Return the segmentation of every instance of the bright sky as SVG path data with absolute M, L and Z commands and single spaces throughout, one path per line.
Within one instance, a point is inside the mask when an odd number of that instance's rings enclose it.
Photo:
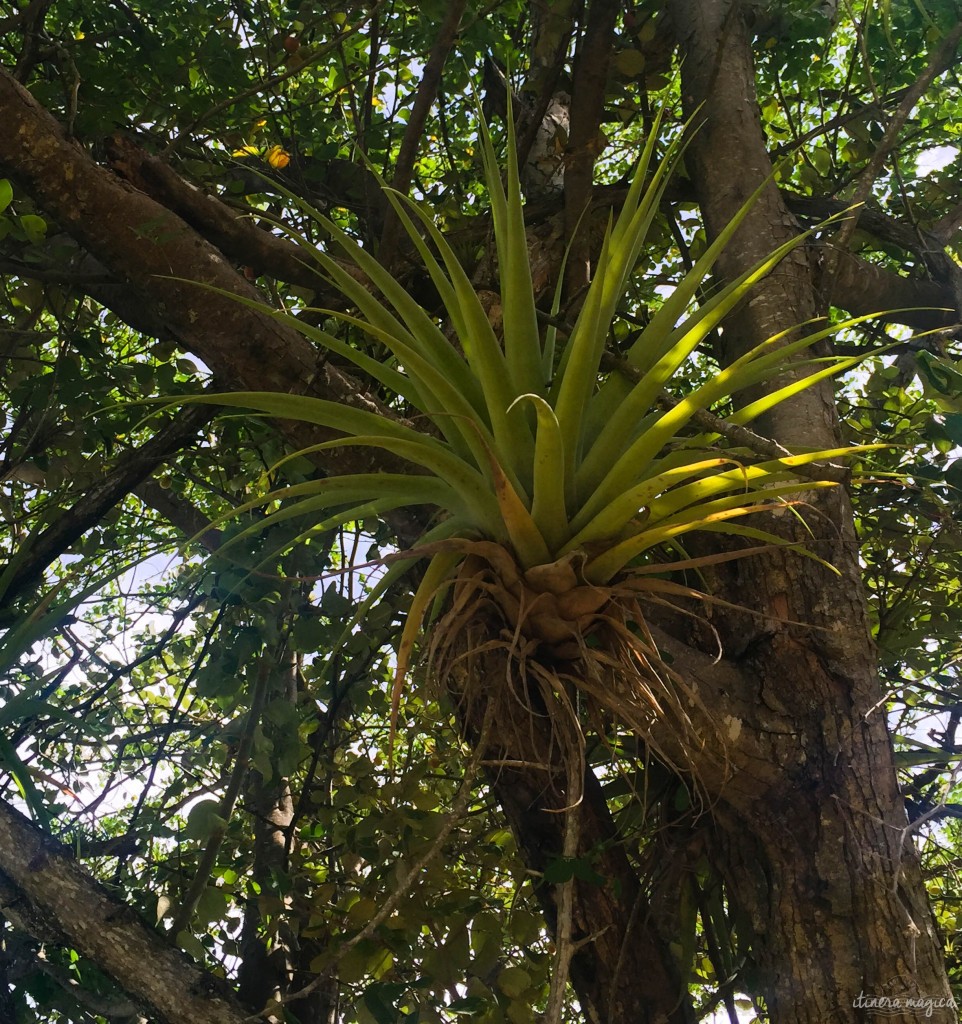
M 920 157 L 917 163 L 917 172 L 921 177 L 943 168 L 955 158 L 957 151 L 956 147 L 942 146 L 928 151 Z

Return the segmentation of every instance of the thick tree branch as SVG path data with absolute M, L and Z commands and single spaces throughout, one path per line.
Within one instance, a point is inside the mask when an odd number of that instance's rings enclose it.
M 578 225 L 591 200 L 594 166 L 601 147 L 600 125 L 604 114 L 604 102 L 615 22 L 621 5 L 613 0 L 592 0 L 588 8 L 587 21 L 576 52 L 574 65 L 569 139 L 565 154 L 564 197 L 565 207 L 565 235 L 571 242 L 566 281 L 570 298 L 576 296 L 590 281 L 591 237 L 585 226 L 578 232 Z
M 99 994 L 81 986 L 70 971 L 38 955 L 33 955 L 30 965 L 24 965 L 26 970 L 32 969 L 44 974 L 55 982 L 63 991 L 67 997 L 85 1010 L 97 1016 L 128 1021 L 132 1019 L 143 1021 L 139 1009 L 132 1001 L 121 996 Z
M 258 275 L 263 274 L 316 291 L 327 290 L 328 284 L 306 252 L 295 243 L 257 226 L 252 219 L 188 183 L 164 160 L 149 153 L 127 136 L 115 134 L 107 141 L 107 155 L 110 167 L 123 178 L 176 214 L 235 263 L 251 267 Z
M 923 72 L 907 90 L 868 162 L 860 175 L 851 201 L 856 207 L 851 218 L 845 221 L 840 228 L 835 239 L 835 244 L 840 250 L 847 247 L 857 227 L 861 207 L 870 196 L 876 180 L 891 152 L 897 146 L 899 134 L 916 104 L 937 76 L 946 70 L 952 62 L 962 36 L 962 21 L 949 31 L 931 56 L 928 64 Z
M 160 320 L 184 348 L 197 354 L 232 389 L 308 394 L 392 417 L 391 411 L 365 393 L 357 380 L 336 368 L 296 330 L 228 296 L 261 303 L 261 295 L 225 262 L 223 255 L 169 210 L 93 163 L 41 106 L 7 72 L 0 70 L 0 117 L 5 127 L 0 136 L 0 164 L 77 242 L 122 281 L 126 281 L 151 320 Z M 327 473 L 391 471 L 411 472 L 411 465 L 374 448 L 343 447 L 317 454 L 316 460 Z M 334 432 L 284 420 L 281 427 L 294 445 L 304 448 L 334 436 Z M 415 520 L 395 516 L 394 524 L 403 541 L 413 540 L 419 532 Z
M 129 281 L 151 306 L 163 308 L 163 318 L 185 347 L 197 353 L 209 366 L 241 384 L 279 391 L 304 390 L 304 381 L 320 379 L 317 352 L 298 334 L 236 302 L 201 288 L 186 285 L 184 279 L 222 289 L 243 298 L 259 301 L 260 295 L 226 264 L 221 254 L 197 235 L 180 218 L 95 165 L 78 146 L 66 139 L 59 125 L 7 73 L 0 71 L 0 110 L 6 129 L 0 139 L 0 165 L 8 168 L 14 179 L 86 249 L 122 280 Z M 329 398 L 348 400 L 359 390 L 354 382 L 335 374 L 324 381 Z
M 955 325 L 958 321 L 950 286 L 929 280 L 908 278 L 846 251 L 835 250 L 836 258 L 831 265 L 833 294 L 832 302 L 853 316 L 859 316 L 877 313 L 880 321 L 908 326 L 918 331 L 941 330 Z M 820 283 L 829 268 L 827 264 L 816 269 L 816 282 Z
M 337 297 L 325 293 L 329 286 L 299 246 L 262 229 L 224 203 L 189 184 L 164 161 L 146 152 L 130 139 L 114 136 L 109 144 L 113 168 L 135 186 L 181 217 L 234 263 L 252 267 L 255 272 L 315 290 L 315 304 L 336 305 Z M 938 281 L 905 277 L 851 254 L 839 263 L 840 284 L 836 298 L 854 317 L 891 308 L 907 311 L 880 316 L 882 321 L 903 324 L 918 330 L 939 329 L 955 322 L 949 260 L 936 244 L 922 253 L 918 234 L 878 211 L 864 210 L 860 226 L 879 239 L 914 253 L 936 272 Z M 137 329 L 154 334 L 165 334 L 165 325 L 149 319 L 149 311 L 126 289 L 110 285 L 106 271 L 89 259 L 75 281 Z M 845 201 L 803 196 L 781 190 L 786 205 L 799 218 L 822 220 L 847 208 Z M 625 188 L 618 184 L 596 188 L 592 206 L 604 211 L 619 204 Z M 558 200 L 545 200 L 527 205 L 528 223 L 544 221 L 556 212 Z M 478 217 L 461 229 L 453 240 L 485 235 L 491 229 L 487 218 Z M 31 267 L 9 265 L 10 272 L 24 271 L 21 276 L 31 277 Z M 54 268 L 40 272 L 62 281 Z M 681 199 L 676 186 L 670 197 Z
M 571 894 L 573 933 L 576 949 L 570 964 L 570 976 L 588 1024 L 693 1024 L 693 1015 L 675 960 L 654 927 L 647 896 L 611 816 L 604 793 L 594 772 L 587 770 L 581 786 L 579 858 L 586 859 L 603 880 L 600 884 L 576 881 Z M 484 679 L 485 702 L 471 700 L 458 691 L 452 672 L 452 696 L 462 725 L 477 750 L 484 713 L 493 704 L 498 707 L 497 721 L 502 724 L 481 751 L 491 790 L 504 811 L 527 868 L 535 874 L 535 892 L 552 933 L 559 924 L 558 888 L 542 878 L 545 869 L 561 856 L 565 845 L 565 811 L 575 799 L 558 754 L 559 740 L 536 694 L 524 694 L 531 705 L 519 713 L 519 701 L 504 694 L 505 665 L 498 657 L 487 655 L 471 666 Z
M 953 207 L 931 227 L 930 234 L 944 244 L 949 244 L 962 227 L 962 203 L 958 203 Z
M 572 36 L 575 4 L 574 0 L 554 0 L 549 4 L 533 4 L 530 11 L 531 23 L 530 65 L 525 87 L 528 103 L 518 103 L 515 109 L 516 126 L 518 131 L 518 154 L 519 168 L 524 168 L 565 66 L 566 57 Z M 502 99 L 500 113 L 506 112 L 506 103 Z
M 11 883 L 1 889 L 4 901 L 0 913 L 16 916 L 19 925 L 31 933 L 36 919 L 44 923 L 43 933 L 35 936 L 42 941 L 52 932 L 98 966 L 138 1003 L 150 1008 L 159 1020 L 173 1024 L 242 1024 L 246 1016 L 224 982 L 202 970 L 153 930 L 128 906 L 86 873 L 63 845 L 42 833 L 16 810 L 0 800 L 0 871 Z
M 221 530 L 210 528 L 208 518 L 188 502 L 161 485 L 155 479 L 148 477 L 134 487 L 133 492 L 144 504 L 153 509 L 161 515 L 187 538 L 197 537 L 199 543 L 211 553 L 215 552 L 222 542 Z
M 104 479 L 87 488 L 81 497 L 33 540 L 28 551 L 21 553 L 22 560 L 13 574 L 0 602 L 0 611 L 8 607 L 25 591 L 40 581 L 46 568 L 63 553 L 141 482 L 145 480 L 172 456 L 189 444 L 216 411 L 210 407 L 197 405 L 181 411 L 151 439 L 140 447 L 126 452 Z
M 814 1024 L 841 1018 L 858 994 L 906 972 L 926 992 L 941 998 L 949 990 L 914 851 L 892 842 L 904 825 L 904 809 L 895 778 L 891 745 L 879 707 L 883 702 L 867 620 L 851 512 L 841 488 L 805 497 L 810 535 L 803 543 L 839 570 L 838 578 L 786 551 L 772 551 L 738 563 L 737 575 L 725 565 L 705 570 L 713 593 L 772 616 L 767 625 L 723 606 L 712 617 L 726 653 L 757 680 L 753 707 L 745 690 L 737 690 L 748 711 L 741 729 L 734 729 L 733 764 L 737 769 L 746 727 L 760 754 L 757 769 L 763 784 L 741 788 L 737 770 L 711 810 L 726 845 L 721 858 L 732 906 L 749 915 L 758 940 L 753 946 L 771 1017 Z M 668 0 L 673 22 L 684 50 L 683 95 L 686 110 L 705 120 L 685 154 L 710 237 L 715 237 L 772 172 L 757 104 L 751 37 L 744 22 L 745 8 L 735 0 Z M 764 281 L 724 327 L 721 356 L 727 361 L 754 344 L 811 319 L 817 308 L 813 268 L 805 251 L 797 250 Z M 731 280 L 798 232 L 779 190 L 769 183 L 761 191 L 716 266 L 723 278 Z M 837 412 L 830 387 L 822 385 L 775 407 L 759 428 L 778 443 L 833 447 L 839 442 Z M 891 941 L 895 933 L 912 933 L 912 969 L 904 972 L 902 950 Z M 679 651 L 670 664 L 687 679 L 687 652 Z M 785 517 L 771 517 L 772 527 L 797 537 Z M 873 850 L 873 859 L 846 860 L 847 850 Z M 662 637 L 658 649 L 674 655 L 671 638 Z M 780 618 L 808 624 L 804 632 Z
M 686 153 L 686 162 L 696 186 L 709 237 L 717 237 L 758 187 L 764 186 L 717 263 L 717 270 L 728 281 L 798 234 L 799 230 L 771 176 L 772 167 L 762 129 L 755 90 L 753 56 L 740 5 L 726 0 L 672 0 L 669 7 L 684 54 L 682 86 L 685 112 L 700 122 Z M 786 257 L 778 269 L 753 290 L 751 299 L 730 317 L 724 332 L 722 360 L 726 363 L 757 343 L 812 319 L 816 312 L 809 262 L 805 250 L 797 250 Z M 834 446 L 837 429 L 832 416 L 830 388 L 812 389 L 790 402 L 777 406 L 760 430 L 780 443 Z

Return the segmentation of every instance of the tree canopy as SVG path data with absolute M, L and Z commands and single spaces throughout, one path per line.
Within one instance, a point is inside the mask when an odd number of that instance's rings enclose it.
M 959 0 L 752 0 L 348 2 L 28 0 L 0 4 L 0 548 L 0 1021 L 287 1021 L 314 1024 L 766 1021 L 957 1020 L 962 991 L 960 572 L 962 568 L 962 98 Z

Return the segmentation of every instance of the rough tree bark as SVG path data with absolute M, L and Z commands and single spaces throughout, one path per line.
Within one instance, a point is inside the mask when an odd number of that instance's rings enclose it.
M 225 982 L 202 970 L 143 921 L 136 912 L 91 878 L 62 844 L 46 836 L 15 810 L 0 800 L 0 913 L 40 940 L 66 942 L 97 965 L 158 1020 L 174 1024 L 242 1024 L 246 1015 Z
M 276 905 L 266 913 L 259 898 L 250 896 L 245 907 L 241 938 L 241 954 L 238 975 L 238 997 L 251 1013 L 262 1013 L 268 1005 L 284 998 L 289 992 L 293 974 L 292 954 L 297 942 L 292 940 L 292 925 L 281 905 Z M 244 795 L 245 808 L 253 815 L 254 833 L 252 877 L 264 893 L 271 893 L 273 874 L 283 875 L 288 869 L 288 836 L 293 821 L 294 803 L 287 778 L 278 777 L 266 778 L 253 766 L 247 777 Z M 267 701 L 293 701 L 296 696 L 295 663 L 289 653 L 272 669 Z M 264 1015 L 267 1022 L 277 1022 L 280 1018 L 275 1011 Z M 271 728 L 268 720 L 263 727 L 269 736 Z M 309 1012 L 307 1019 L 314 1020 Z
M 775 1023 L 808 1024 L 859 1019 L 858 994 L 948 996 L 941 956 L 898 792 L 860 587 L 853 527 L 844 494 L 811 500 L 818 553 L 841 570 L 841 582 L 812 562 L 774 556 L 738 563 L 712 580 L 717 593 L 762 615 L 717 615 L 726 655 L 720 663 L 698 649 L 698 633 L 658 633 L 677 670 L 696 681 L 709 715 L 701 724 L 706 735 L 725 722 L 732 772 L 718 776 L 716 750 L 707 766 L 717 854 L 734 902 L 748 914 L 757 937 L 758 975 Z M 325 362 L 299 335 L 235 302 L 172 279 L 170 273 L 247 297 L 257 296 L 229 262 L 277 268 L 313 286 L 291 246 L 246 226 L 219 204 L 192 191 L 169 168 L 117 143 L 113 157 L 139 185 L 134 189 L 91 161 L 13 79 L 0 71 L 0 167 L 117 280 L 103 296 L 131 324 L 148 320 L 205 360 L 231 388 L 272 388 L 372 406 L 358 381 Z M 606 926 L 574 957 L 572 979 L 591 1021 L 687 1024 L 691 1010 L 677 998 L 679 980 L 663 938 L 649 920 L 634 867 L 612 838 L 612 822 L 595 778 L 586 779 L 580 849 L 602 850 L 608 886 L 577 885 L 575 918 L 583 938 L 597 921 Z M 738 7 L 723 0 L 672 0 L 671 10 L 685 57 L 683 87 L 689 111 L 700 105 L 706 124 L 689 149 L 690 169 L 709 231 L 716 234 L 771 169 L 757 112 L 750 44 Z M 239 1020 L 237 1007 L 183 967 L 184 961 L 147 928 L 117 909 L 70 861 L 61 873 L 74 887 L 69 901 L 46 869 L 49 858 L 35 832 L 13 814 L 0 831 L 0 867 L 45 918 L 57 911 L 59 933 L 110 971 L 118 947 L 152 951 L 123 961 L 121 984 L 166 1020 Z M 505 747 L 490 778 L 531 867 L 537 870 L 564 845 L 559 810 L 567 793 L 516 751 Z M 814 274 L 806 256 L 797 251 L 723 332 L 725 356 L 809 317 L 818 308 Z M 898 282 L 901 305 L 951 304 L 951 290 L 929 282 L 910 282 L 851 258 L 839 266 L 853 314 L 892 304 L 885 295 Z M 764 193 L 718 270 L 731 277 L 798 231 L 783 198 L 773 186 Z M 772 438 L 784 444 L 834 445 L 839 437 L 831 393 L 826 386 L 779 410 L 766 424 Z M 318 457 L 325 473 L 394 468 L 367 449 L 335 449 Z M 281 818 L 264 828 L 264 857 L 275 847 L 287 810 L 276 805 Z M 172 965 L 164 977 L 174 1007 L 153 989 L 158 964 Z M 84 917 L 88 898 L 97 922 L 111 915 L 112 924 L 91 935 Z M 293 444 L 316 443 L 318 434 L 287 426 Z M 544 886 L 540 892 L 550 922 L 554 895 Z M 551 743 L 543 736 L 534 745 L 547 757 Z M 33 860 L 22 857 L 29 843 L 39 851 Z M 789 619 L 809 624 L 805 629 L 783 625 Z M 669 751 L 674 737 L 658 738 Z M 590 124 L 578 128 L 590 140 Z
M 848 500 L 841 490 L 808 497 L 817 552 L 841 572 L 841 580 L 813 561 L 776 555 L 749 560 L 715 576 L 718 593 L 767 616 L 721 615 L 714 623 L 721 631 L 726 657 L 739 665 L 756 701 L 745 724 L 766 751 L 767 770 L 755 787 L 722 789 L 714 813 L 725 839 L 725 866 L 733 899 L 750 911 L 758 938 L 759 969 L 773 1021 L 794 1023 L 860 1020 L 859 994 L 943 998 L 949 995 L 940 949 L 898 789 L 858 569 L 856 539 Z M 669 5 L 683 51 L 683 94 L 686 107 L 705 121 L 688 151 L 689 166 L 710 235 L 716 234 L 771 172 L 758 113 L 750 40 L 739 5 L 723 0 L 675 0 Z M 723 332 L 723 359 L 810 318 L 818 308 L 812 272 L 805 250 L 797 250 L 756 291 Z M 730 278 L 797 233 L 797 226 L 773 184 L 762 194 L 718 266 Z M 841 441 L 830 385 L 824 385 L 780 406 L 767 419 L 763 431 L 780 443 L 832 447 Z M 779 619 L 805 623 L 806 629 L 790 628 Z
M 535 890 L 550 931 L 557 936 L 561 888 L 542 879 L 544 871 L 563 854 L 567 814 L 578 815 L 578 857 L 589 863 L 601 882 L 572 879 L 571 940 L 574 948 L 569 975 L 589 1024 L 693 1024 L 695 1017 L 677 965 L 668 948 L 668 941 L 656 928 L 648 898 L 611 816 L 601 784 L 589 765 L 585 771 L 579 792 L 572 792 L 559 751 L 559 735 L 536 688 L 506 684 L 507 674 L 503 653 L 468 654 L 463 673 L 454 673 L 450 692 L 466 735 L 475 743 L 483 731 L 482 718 L 488 714 L 497 725 L 481 753 L 489 785 L 515 835 L 524 863 L 536 876 Z
M 0 166 L 89 253 L 126 286 L 128 303 L 133 295 L 154 323 L 161 324 L 186 349 L 199 355 L 230 390 L 270 390 L 327 398 L 386 413 L 355 378 L 333 366 L 317 348 L 291 328 L 234 300 L 230 295 L 258 302 L 263 298 L 227 261 L 222 252 L 179 216 L 138 189 L 95 164 L 13 77 L 0 69 L 0 102 L 5 128 L 0 138 Z M 385 460 L 356 453 L 324 460 L 330 472 L 362 472 L 386 468 Z M 291 442 L 305 448 L 333 434 L 285 420 Z M 210 287 L 221 289 L 229 295 L 214 293 Z

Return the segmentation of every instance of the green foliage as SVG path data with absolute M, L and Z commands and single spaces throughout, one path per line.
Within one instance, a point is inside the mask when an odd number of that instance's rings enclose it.
M 393 280 L 373 260 L 385 215 L 366 166 L 390 179 L 444 4 L 117 3 L 55 0 L 29 38 L 14 27 L 0 38 L 3 65 L 24 64 L 28 88 L 92 154 L 118 126 L 269 231 L 280 222 L 348 298 L 333 313 L 318 313 L 305 290 L 265 276 L 257 281 L 280 324 L 296 324 L 339 367 L 350 367 L 408 426 L 285 398 L 283 408 L 384 445 L 437 477 L 323 479 L 267 419 L 223 415 L 114 508 L 56 553 L 27 587 L 4 596 L 0 645 L 0 785 L 3 797 L 26 808 L 143 917 L 167 931 L 196 882 L 198 901 L 177 940 L 196 958 L 233 981 L 255 934 L 271 949 L 295 949 L 302 974 L 329 970 L 343 1022 L 532 1022 L 545 1006 L 553 959 L 535 884 L 604 885 L 596 857 L 550 859 L 543 880 L 526 871 L 505 822 L 482 785 L 390 916 L 350 946 L 448 824 L 468 756 L 446 704 L 424 686 L 402 694 L 392 768 L 388 763 L 391 686 L 400 646 L 415 649 L 410 563 L 398 562 L 385 583 L 378 562 L 396 551 L 387 516 L 419 504 L 453 514 L 424 539 L 493 536 L 531 564 L 630 527 L 628 545 L 595 566 L 598 580 L 640 565 L 713 514 L 791 498 L 800 462 L 759 458 L 691 425 L 694 410 L 712 407 L 729 423 L 750 422 L 728 396 L 781 367 L 763 347 L 725 378 L 711 354 L 714 331 L 747 280 L 724 292 L 711 278 L 715 260 L 684 176 L 664 192 L 681 128 L 670 60 L 652 50 L 662 5 L 645 1 L 619 18 L 600 174 L 620 210 L 630 169 L 651 142 L 622 218 L 613 217 L 598 282 L 575 318 L 529 264 L 518 231 L 523 212 L 513 175 L 502 194 L 499 125 L 479 139 L 472 85 L 490 54 L 524 84 L 531 4 L 470 5 L 420 144 L 411 193 L 394 207 L 418 230 Z M 953 981 L 960 984 L 957 788 L 962 544 L 962 353 L 952 335 L 936 341 L 832 312 L 843 361 L 807 364 L 806 375 L 843 371 L 838 402 L 849 446 L 886 445 L 852 462 L 862 563 L 906 793 L 915 814 L 950 807 L 918 830 Z M 144 417 L 142 400 L 194 397 L 211 373 L 173 337 L 139 334 L 105 306 L 104 274 L 5 168 L 0 179 L 0 406 L 5 417 L 0 490 L 2 586 L 38 557 L 42 538 L 172 421 L 170 410 Z M 752 4 L 762 126 L 804 228 L 846 204 L 901 99 L 958 13 L 952 1 L 840 5 L 833 22 L 817 3 Z M 751 922 L 735 915 L 705 856 L 690 795 L 616 728 L 585 720 L 595 767 L 631 863 L 663 865 L 660 909 L 675 928 L 671 946 L 702 1019 L 725 1004 L 746 1012 L 754 976 Z M 930 276 L 931 246 L 915 243 L 962 202 L 959 84 L 949 72 L 927 89 L 879 176 L 855 241 L 855 254 L 914 280 Z M 4 958 L 18 965 L 10 996 L 16 1021 L 93 1020 L 118 987 L 74 951 L 4 925 Z M 501 291 L 507 352 L 474 298 L 476 291 Z M 220 556 L 184 541 L 208 522 L 219 523 Z M 278 662 L 259 713 L 251 715 L 261 658 Z M 264 838 L 273 800 L 289 792 L 289 824 Z M 430 616 L 434 588 L 456 569 L 440 560 L 418 603 Z M 532 200 L 543 249 L 563 230 Z M 231 815 L 218 813 L 232 778 L 243 782 Z M 367 270 L 374 292 L 345 269 L 344 256 Z M 282 169 L 263 159 L 278 145 L 292 158 Z M 0 4 L 0 20 L 34 6 Z M 463 360 L 450 345 L 449 322 L 462 340 Z M 905 347 L 863 361 L 893 341 Z

